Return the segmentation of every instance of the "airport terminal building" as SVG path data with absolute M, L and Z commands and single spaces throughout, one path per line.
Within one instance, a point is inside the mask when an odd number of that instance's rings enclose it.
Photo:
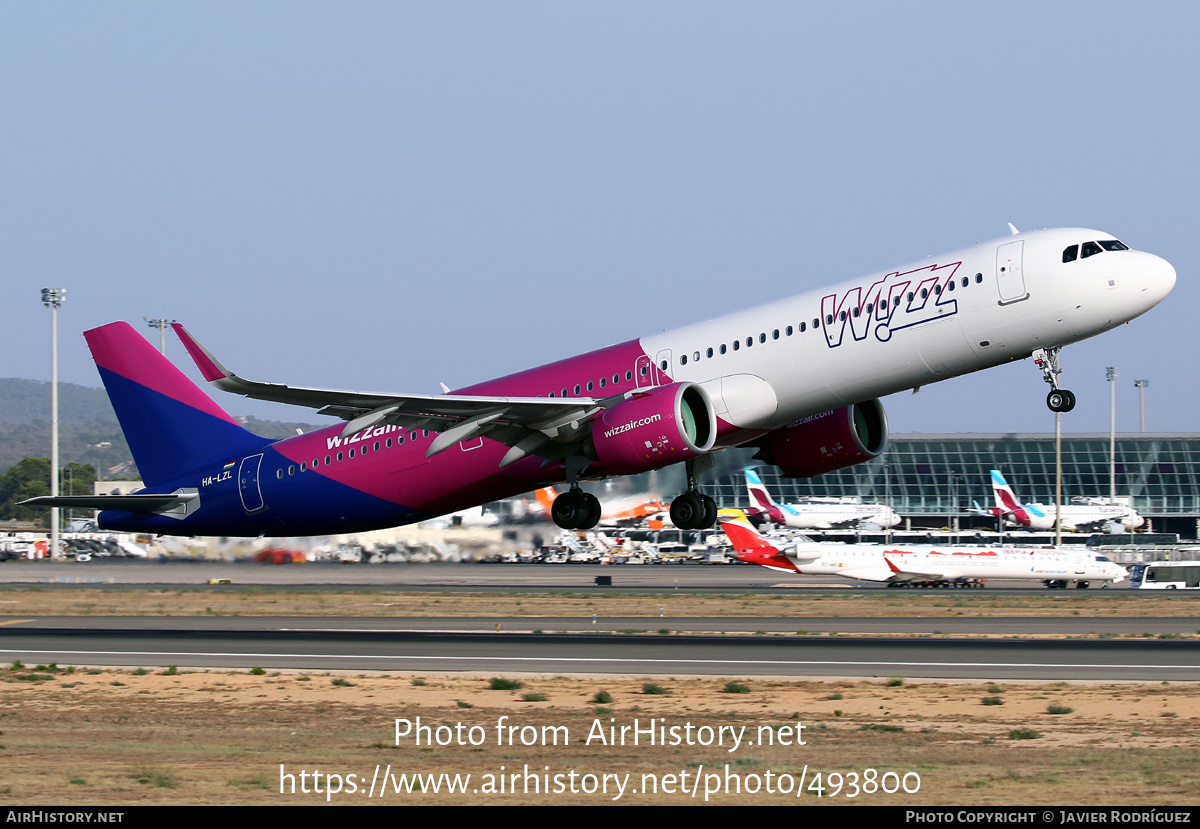
M 858 497 L 865 501 L 886 502 L 915 526 L 932 527 L 951 526 L 956 516 L 961 527 L 994 526 L 994 520 L 968 513 L 975 503 L 986 509 L 994 505 L 989 470 L 1000 469 L 1022 502 L 1053 504 L 1055 493 L 1055 434 L 960 434 L 903 434 L 891 436 L 885 454 L 873 461 L 811 479 L 782 479 L 774 467 L 764 466 L 758 470 L 777 501 L 784 503 L 815 497 Z M 1138 512 L 1151 521 L 1153 531 L 1178 533 L 1181 538 L 1200 538 L 1200 433 L 1117 433 L 1115 450 L 1115 494 L 1121 500 L 1128 498 Z M 1113 484 L 1109 433 L 1064 434 L 1062 440 L 1063 504 L 1073 497 L 1108 497 Z M 747 497 L 743 476 L 726 471 L 712 483 L 702 482 L 722 506 L 744 506 Z

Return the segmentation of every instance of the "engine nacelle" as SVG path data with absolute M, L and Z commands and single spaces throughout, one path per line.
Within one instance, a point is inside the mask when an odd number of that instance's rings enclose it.
M 717 422 L 712 401 L 701 386 L 690 382 L 680 382 L 635 393 L 628 399 L 607 410 L 593 421 L 588 456 L 602 464 L 605 472 L 613 474 L 634 474 L 655 469 L 704 454 L 713 448 L 717 431 Z
M 868 461 L 880 455 L 886 449 L 888 432 L 885 412 L 880 401 L 875 399 L 800 419 L 771 433 L 761 440 L 762 450 L 755 457 L 779 467 L 784 477 L 812 477 Z

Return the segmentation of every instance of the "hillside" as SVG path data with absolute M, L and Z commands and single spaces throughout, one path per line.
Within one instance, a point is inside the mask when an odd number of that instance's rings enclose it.
M 137 478 L 135 466 L 104 389 L 59 383 L 59 440 L 61 465 L 76 462 L 99 467 L 103 480 Z M 50 383 L 32 380 L 0 378 L 0 473 L 26 457 L 50 457 Z M 280 438 L 295 435 L 298 428 L 308 431 L 318 427 L 312 423 L 266 421 L 251 417 L 237 417 L 245 427 L 256 434 L 271 438 Z

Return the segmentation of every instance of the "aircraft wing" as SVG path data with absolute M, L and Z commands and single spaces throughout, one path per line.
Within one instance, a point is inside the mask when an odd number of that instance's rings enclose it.
M 883 582 L 892 580 L 893 574 L 891 570 L 881 567 L 860 567 L 858 568 L 850 568 L 838 569 L 834 574 L 838 576 L 850 579 Z
M 1104 532 L 1110 525 L 1122 523 L 1122 518 L 1113 517 L 1109 518 L 1100 518 L 1089 521 L 1071 522 L 1063 522 L 1063 530 L 1083 532 Z
M 501 468 L 532 454 L 554 459 L 563 457 L 563 448 L 582 433 L 584 425 L 597 414 L 623 400 L 624 394 L 602 399 L 587 397 L 557 398 L 530 398 L 454 395 L 402 395 L 308 388 L 249 380 L 232 373 L 178 323 L 172 325 L 205 379 L 219 389 L 249 397 L 318 409 L 318 413 L 348 420 L 340 435 L 344 438 L 379 424 L 438 431 L 425 456 L 433 456 L 460 442 L 485 435 L 511 447 L 500 464 Z
M 937 581 L 956 578 L 956 574 L 943 571 L 933 571 L 925 572 L 904 570 L 898 567 L 889 559 L 885 555 L 884 560 L 886 567 L 872 566 L 853 568 L 839 569 L 835 575 L 851 579 L 884 582 Z
M 831 522 L 826 522 L 823 528 L 842 529 L 855 529 L 860 528 L 864 525 L 870 523 L 867 519 L 849 518 Z

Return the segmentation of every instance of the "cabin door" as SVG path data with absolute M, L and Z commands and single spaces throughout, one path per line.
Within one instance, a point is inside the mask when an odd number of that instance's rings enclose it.
M 246 513 L 251 514 L 263 510 L 266 506 L 263 499 L 260 486 L 260 469 L 263 458 L 262 453 L 242 459 L 238 472 L 239 492 Z

